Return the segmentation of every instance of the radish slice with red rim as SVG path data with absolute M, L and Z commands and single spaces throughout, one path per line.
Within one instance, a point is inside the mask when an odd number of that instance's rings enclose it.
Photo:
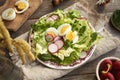
M 58 51 L 58 46 L 55 44 L 53 43 L 48 46 L 48 50 L 50 53 L 54 53 Z
M 54 19 L 50 17 L 46 19 L 46 22 L 53 21 L 54 21 Z
M 64 42 L 62 40 L 58 40 L 56 42 L 55 40 L 55 44 L 59 47 L 57 48 L 60 49 L 64 46 Z
M 61 37 L 60 36 L 56 36 L 54 39 L 54 42 L 61 39 Z
M 53 39 L 54 39 L 52 35 L 48 34 L 45 36 L 46 41 L 49 42 L 53 41 Z
M 53 15 L 51 16 L 53 20 L 55 20 L 59 19 L 58 15 Z
M 32 41 L 34 37 L 34 36 L 35 35 L 31 34 L 29 39 L 31 40 L 29 41 Z
M 81 52 L 80 58 L 83 59 L 85 59 L 86 58 L 88 54 L 85 52 Z
M 58 14 L 53 14 L 49 16 L 54 20 L 55 22 L 55 20 L 59 20 L 60 18 Z

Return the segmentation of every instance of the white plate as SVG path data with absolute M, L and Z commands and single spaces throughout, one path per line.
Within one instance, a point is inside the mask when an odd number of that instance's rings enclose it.
M 59 69 L 71 69 L 76 68 L 82 65 L 88 61 L 91 57 L 95 50 L 96 47 L 95 44 L 89 52 L 86 58 L 84 59 L 80 59 L 76 61 L 72 64 L 67 66 L 59 65 L 53 62 L 49 61 L 43 62 L 45 61 L 43 61 L 38 58 L 37 59 L 39 62 L 46 66 L 50 68 Z M 92 27 L 91 23 L 90 26 L 93 31 L 95 31 L 94 27 Z M 32 33 L 32 29 L 30 32 L 30 36 Z M 48 15 L 49 14 L 42 16 L 44 17 Z M 29 41 L 30 45 L 31 43 L 29 39 Z M 30 39 L 30 37 L 28 38 Z M 41 18 L 42 18 L 42 17 L 41 16 Z M 36 23 L 37 23 L 37 22 L 36 21 Z

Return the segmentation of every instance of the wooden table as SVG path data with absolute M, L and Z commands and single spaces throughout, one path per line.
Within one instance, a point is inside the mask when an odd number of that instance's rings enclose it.
M 102 56 L 91 62 L 87 64 L 82 66 L 66 75 L 58 79 L 55 80 L 96 80 L 95 72 L 96 70 L 96 66 L 99 60 L 103 58 L 103 57 L 110 56 L 115 56 L 120 58 L 120 45 L 118 48 L 111 51 L 107 53 L 108 54 Z M 11 36 L 14 38 L 24 33 L 29 30 L 30 30 L 30 25 L 36 22 L 39 18 L 40 17 L 59 8 L 59 9 L 63 9 L 71 5 L 77 1 L 80 1 L 78 0 L 63 0 L 65 1 L 58 6 L 54 7 L 53 7 L 51 3 L 51 0 L 44 0 L 43 3 L 35 13 L 24 23 L 18 31 L 14 32 L 10 32 Z M 113 0 L 116 2 L 114 3 L 113 3 L 111 7 L 106 9 L 103 13 L 104 14 L 108 16 L 109 19 L 111 15 L 116 8 L 119 8 L 120 10 L 120 1 L 118 0 Z M 113 35 L 120 38 L 120 32 L 115 29 L 112 27 L 111 26 L 109 23 L 106 23 L 107 26 L 106 27 Z

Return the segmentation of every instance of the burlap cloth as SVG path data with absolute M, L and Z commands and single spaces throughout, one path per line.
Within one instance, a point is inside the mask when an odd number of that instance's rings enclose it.
M 70 9 L 75 9 L 81 12 L 82 15 L 88 18 L 88 19 L 91 23 L 92 25 L 95 29 L 95 30 L 99 32 L 103 37 L 100 41 L 98 45 L 97 43 L 97 47 L 95 51 L 92 56 L 88 61 L 89 62 L 108 52 L 109 51 L 110 51 L 115 48 L 120 44 L 120 40 L 118 38 L 114 37 L 105 29 L 104 28 L 105 22 L 106 24 L 108 20 L 107 19 L 104 15 L 97 14 L 95 10 L 94 10 L 92 6 L 95 5 L 90 3 L 89 4 L 84 0 L 80 0 L 80 2 L 76 3 L 69 7 L 64 10 L 67 11 Z M 61 77 L 66 74 L 73 70 L 74 69 L 66 70 L 57 70 L 46 67 L 43 65 L 39 63 L 34 63 L 30 65 L 22 65 L 21 66 L 20 61 L 19 61 L 15 64 L 22 68 L 23 71 L 25 75 L 25 80 L 53 80 L 57 78 Z M 18 38 L 27 39 L 28 37 L 28 33 L 26 33 L 22 35 Z

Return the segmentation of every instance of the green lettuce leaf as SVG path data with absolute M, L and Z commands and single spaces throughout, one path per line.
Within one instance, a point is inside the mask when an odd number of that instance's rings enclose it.
M 45 61 L 52 61 L 59 64 L 61 60 L 57 57 L 53 55 L 49 54 L 38 54 L 37 56 L 40 60 Z
M 74 61 L 79 59 L 80 57 L 80 52 L 78 52 L 74 51 L 74 53 L 73 51 L 69 57 L 65 57 L 65 59 L 64 60 L 59 63 L 63 65 L 68 65 L 73 63 Z
M 71 56 L 67 57 L 64 57 L 64 60 L 62 60 L 56 56 L 51 54 L 52 53 L 47 52 L 47 54 L 40 54 L 39 53 L 38 58 L 44 61 L 50 61 L 63 65 L 67 65 L 72 64 L 72 63 L 80 58 L 80 52 L 85 51 L 87 51 L 101 39 L 101 37 L 98 33 L 93 31 L 90 26 L 89 21 L 85 19 L 77 19 L 81 17 L 80 13 L 78 11 L 72 10 L 68 11 L 68 13 L 66 13 L 62 10 L 57 10 L 52 13 L 49 15 L 53 15 L 55 14 L 59 16 L 60 18 L 56 21 L 52 21 L 46 22 L 46 20 L 48 17 L 48 16 L 40 18 L 38 22 L 37 23 L 32 25 L 32 28 L 34 32 L 34 37 L 33 42 L 34 46 L 36 43 L 40 45 L 41 46 L 43 47 L 41 48 L 46 48 L 46 50 L 48 46 L 48 42 L 46 42 L 45 37 L 45 31 L 50 27 L 55 27 L 56 29 L 61 25 L 67 23 L 71 25 L 72 27 L 72 31 L 76 31 L 77 32 L 77 36 L 80 38 L 78 40 L 74 45 L 73 42 L 68 40 L 64 40 L 64 46 L 65 47 L 61 48 L 67 50 L 69 47 L 75 50 L 69 55 Z M 34 47 L 36 50 L 35 46 Z
M 81 15 L 79 11 L 75 10 L 69 10 L 67 14 L 68 17 L 72 19 L 74 18 L 78 18 L 82 16 Z

